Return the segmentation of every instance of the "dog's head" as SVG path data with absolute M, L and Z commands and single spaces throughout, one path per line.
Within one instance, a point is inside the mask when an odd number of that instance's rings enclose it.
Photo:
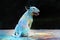
M 32 13 L 32 15 L 38 16 L 40 11 L 37 7 L 34 6 L 27 8 L 25 6 L 26 10 L 29 9 Z

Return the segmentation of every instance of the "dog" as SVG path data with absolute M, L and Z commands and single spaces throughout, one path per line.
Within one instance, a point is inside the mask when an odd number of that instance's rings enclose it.
M 26 11 L 27 10 L 22 16 L 19 20 L 18 23 L 15 28 L 14 34 L 16 37 L 20 37 L 29 36 L 30 29 L 33 22 L 33 16 L 38 16 L 40 11 L 37 7 L 33 6 L 29 7 L 25 7 Z

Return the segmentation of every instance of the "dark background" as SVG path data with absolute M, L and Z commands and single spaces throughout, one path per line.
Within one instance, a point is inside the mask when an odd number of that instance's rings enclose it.
M 0 14 L 0 29 L 14 29 L 16 25 L 18 22 L 18 21 L 25 11 L 26 11 L 24 7 L 27 6 L 31 5 L 34 6 L 38 7 L 40 10 L 41 11 L 39 16 L 35 17 L 34 15 L 34 20 L 32 25 L 32 29 L 60 29 L 60 1 L 52 0 L 1 0 L 0 3 L 0 11 L 1 9 Z

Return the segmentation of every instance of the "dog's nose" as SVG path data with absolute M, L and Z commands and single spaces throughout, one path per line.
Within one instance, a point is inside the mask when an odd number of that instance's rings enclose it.
M 37 11 L 40 12 L 40 10 Z

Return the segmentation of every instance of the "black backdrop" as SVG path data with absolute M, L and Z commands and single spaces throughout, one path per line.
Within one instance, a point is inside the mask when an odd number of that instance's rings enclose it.
M 60 27 L 60 10 L 59 12 L 60 8 L 60 1 L 52 0 L 28 0 L 30 1 L 26 0 L 1 0 L 0 3 L 1 1 L 0 7 L 1 5 L 0 10 L 1 10 L 0 15 L 0 29 L 14 29 L 16 25 L 18 22 L 18 21 L 25 11 L 26 11 L 24 7 L 25 6 L 33 5 L 39 8 L 40 10 L 41 11 L 39 16 L 35 17 L 34 16 L 34 21 L 32 25 L 32 29 L 59 29 Z M 30 2 L 30 3 L 29 4 L 29 2 Z

